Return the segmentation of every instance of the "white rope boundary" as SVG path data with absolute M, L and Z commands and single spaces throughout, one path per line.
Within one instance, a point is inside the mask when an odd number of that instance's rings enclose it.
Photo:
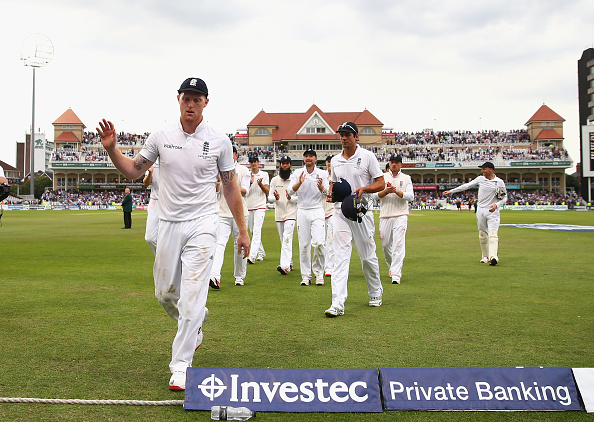
M 124 405 L 147 406 L 172 406 L 183 405 L 184 401 L 182 400 L 147 401 L 137 400 L 94 400 L 72 399 L 53 399 L 31 398 L 18 398 L 0 397 L 0 403 L 29 403 L 52 404 L 64 404 L 87 405 Z

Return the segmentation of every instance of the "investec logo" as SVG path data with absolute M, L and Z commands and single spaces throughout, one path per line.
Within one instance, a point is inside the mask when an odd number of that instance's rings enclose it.
M 181 150 L 182 148 L 183 147 L 171 144 L 164 144 L 163 146 L 164 148 L 173 149 Z
M 212 401 L 218 398 L 228 389 L 229 402 L 260 403 L 267 400 L 270 404 L 277 399 L 285 403 L 309 403 L 316 400 L 323 403 L 343 403 L 350 400 L 359 403 L 365 402 L 369 397 L 367 393 L 367 381 L 355 381 L 349 384 L 341 381 L 327 382 L 322 378 L 317 378 L 315 382 L 305 381 L 298 384 L 291 382 L 264 382 L 248 381 L 240 382 L 239 374 L 230 374 L 231 384 L 228 386 L 214 374 L 212 374 L 201 382 L 198 388 L 205 397 Z

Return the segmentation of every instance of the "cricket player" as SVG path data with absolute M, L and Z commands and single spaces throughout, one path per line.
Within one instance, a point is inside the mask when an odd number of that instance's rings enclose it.
M 384 175 L 385 188 L 373 195 L 380 201 L 380 220 L 379 229 L 385 260 L 390 272 L 392 284 L 401 284 L 402 270 L 405 253 L 405 240 L 409 211 L 409 202 L 414 200 L 413 184 L 410 176 L 401 172 L 402 160 L 401 155 L 392 154 L 389 159 L 389 170 Z
M 334 206 L 333 202 L 324 201 L 323 203 L 325 214 L 325 243 L 323 251 L 325 266 L 325 276 L 331 277 L 334 266 L 334 248 L 333 244 L 334 240 L 333 222 Z M 325 159 L 328 173 L 329 180 L 331 176 L 331 162 L 332 156 L 330 155 Z
M 310 285 L 312 281 L 312 271 L 317 285 L 324 285 L 324 259 L 323 250 L 325 239 L 325 214 L 322 201 L 326 200 L 329 188 L 328 175 L 327 171 L 320 169 L 316 166 L 317 160 L 317 154 L 313 149 L 309 149 L 304 152 L 304 167 L 295 171 L 291 177 L 289 192 L 291 196 L 297 194 L 297 226 L 300 256 L 301 285 Z M 313 247 L 313 262 L 310 254 Z
M 244 218 L 239 186 L 236 181 L 231 142 L 227 136 L 214 130 L 203 118 L 203 110 L 208 104 L 208 90 L 204 81 L 198 78 L 188 78 L 180 85 L 177 98 L 180 110 L 180 120 L 175 124 L 151 133 L 139 154 L 132 158 L 126 156 L 118 150 L 116 131 L 112 122 L 103 119 L 97 128 L 102 144 L 117 169 L 131 180 L 136 180 L 159 159 L 159 198 L 158 203 L 159 229 L 156 254 L 153 272 L 155 284 L 155 295 L 165 310 L 177 323 L 177 331 L 172 346 L 172 357 L 169 367 L 172 374 L 168 385 L 170 390 L 185 390 L 186 371 L 192 364 L 194 354 L 202 342 L 202 324 L 206 316 L 206 306 L 210 272 L 216 247 L 216 237 L 219 221 L 215 187 L 220 174 L 224 189 L 224 195 L 240 230 L 238 238 L 238 252 L 247 257 L 250 250 L 250 243 Z
M 150 198 L 147 210 L 147 218 L 145 232 L 145 240 L 149 246 L 154 255 L 156 255 L 158 232 L 158 223 L 159 221 L 157 209 L 158 193 L 158 160 L 147 171 L 143 180 L 143 185 L 147 188 L 151 186 Z
M 480 166 L 482 174 L 469 182 L 451 190 L 444 191 L 444 195 L 449 195 L 453 193 L 461 192 L 476 186 L 478 186 L 478 199 L 477 197 L 478 208 L 476 213 L 482 257 L 480 263 L 488 263 L 493 266 L 499 264 L 498 249 L 498 231 L 500 223 L 500 209 L 507 201 L 507 194 L 504 181 L 496 176 L 494 172 L 494 165 L 490 162 L 486 162 Z
M 297 212 L 297 195 L 289 195 L 290 182 L 292 166 L 292 161 L 290 157 L 286 155 L 281 157 L 280 162 L 278 175 L 274 176 L 271 181 L 269 190 L 268 201 L 275 204 L 275 218 L 281 244 L 280 262 L 277 271 L 284 275 L 291 271 L 293 264 L 293 238 Z
M 361 223 L 349 220 L 343 216 L 340 203 L 336 203 L 333 222 L 334 230 L 335 266 L 331 277 L 332 295 L 332 306 L 325 311 L 326 316 L 333 317 L 344 315 L 344 308 L 348 293 L 347 286 L 353 242 L 360 256 L 364 275 L 367 283 L 370 300 L 368 304 L 375 307 L 381 306 L 383 290 L 379 274 L 379 266 L 374 238 L 375 229 L 373 212 L 369 212 L 364 215 Z M 358 128 L 354 122 L 345 122 L 338 127 L 337 132 L 340 136 L 343 149 L 341 153 L 334 156 L 331 161 L 331 183 L 336 183 L 342 178 L 348 182 L 359 198 L 364 194 L 371 194 L 384 189 L 384 182 L 383 173 L 374 154 L 360 147 L 357 143 L 359 136 Z M 328 201 L 333 197 L 329 192 Z
M 220 212 L 219 213 L 220 220 L 217 238 L 217 246 L 215 254 L 209 282 L 211 288 L 216 290 L 220 289 L 221 271 L 224 259 L 226 246 L 230 235 L 233 234 L 234 248 L 237 248 L 237 242 L 239 234 L 239 226 L 235 221 L 226 201 L 221 182 L 217 182 L 218 198 Z M 249 180 L 244 177 L 249 171 L 246 167 L 238 163 L 239 154 L 235 146 L 233 146 L 233 154 L 235 165 L 235 170 L 237 175 L 236 180 L 240 185 L 240 192 L 242 196 L 243 212 L 247 226 L 248 211 L 245 196 L 249 187 Z M 245 282 L 247 262 L 247 259 L 238 254 L 234 254 L 234 273 L 235 285 L 243 286 Z
M 262 242 L 262 228 L 265 218 L 267 197 L 269 193 L 269 177 L 267 173 L 259 169 L 259 156 L 255 153 L 249 156 L 250 171 L 244 177 L 249 178 L 249 189 L 246 197 L 249 216 L 248 219 L 248 226 L 252 234 L 251 249 L 250 255 L 247 260 L 248 264 L 254 264 L 256 260 L 263 260 L 265 256 L 265 252 Z

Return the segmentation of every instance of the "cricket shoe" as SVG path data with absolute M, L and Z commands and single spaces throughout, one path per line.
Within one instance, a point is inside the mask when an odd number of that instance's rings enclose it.
M 489 263 L 489 258 L 487 257 L 482 257 L 482 260 L 481 258 L 480 263 Z
M 263 261 L 266 255 L 264 254 L 258 254 L 256 258 L 257 261 Z
M 169 384 L 169 389 L 173 391 L 183 391 L 185 390 L 186 378 L 186 371 L 174 371 L 170 379 Z
M 290 267 L 290 271 L 293 271 L 294 269 L 293 265 L 291 263 Z
M 326 277 L 331 277 L 331 272 L 330 271 L 326 271 L 325 274 Z
M 244 286 L 244 280 L 238 279 L 239 280 L 235 280 L 235 285 L 238 286 Z
M 401 281 L 399 277 L 394 277 L 396 276 L 392 277 L 392 284 L 400 284 Z
M 311 280 L 301 280 L 303 281 L 299 284 L 302 286 L 307 286 L 311 284 Z
M 217 290 L 221 288 L 220 283 L 220 282 L 217 278 L 213 277 L 211 277 L 209 281 L 209 283 L 210 287 Z
M 322 278 L 316 280 L 316 285 L 320 285 L 320 286 L 324 285 L 324 279 Z
M 279 265 L 277 268 L 277 271 L 281 273 L 283 275 L 287 275 L 288 271 Z
M 369 306 L 372 307 L 378 307 L 382 305 L 382 296 L 378 296 L 380 297 L 370 297 Z
M 327 317 L 335 317 L 344 315 L 344 310 L 337 308 L 339 307 L 332 306 L 326 310 L 324 312 Z
M 494 256 L 496 257 L 492 257 L 489 262 L 489 265 L 493 266 L 497 265 L 499 261 L 498 258 L 499 257 Z
M 250 264 L 255 264 L 255 260 L 251 258 L 247 258 L 247 263 Z

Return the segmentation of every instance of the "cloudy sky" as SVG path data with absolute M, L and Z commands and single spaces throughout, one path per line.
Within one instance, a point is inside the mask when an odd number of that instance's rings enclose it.
M 55 45 L 52 63 L 36 71 L 36 126 L 53 141 L 53 122 L 70 107 L 92 131 L 103 116 L 113 121 L 117 130 L 140 133 L 149 132 L 179 118 L 175 92 L 185 77 L 198 76 L 207 81 L 211 99 L 204 115 L 214 126 L 228 133 L 244 127 L 262 109 L 268 112 L 304 112 L 315 102 L 325 112 L 370 110 L 384 125 L 397 131 L 450 130 L 519 129 L 544 102 L 565 119 L 565 143 L 574 161 L 579 161 L 577 82 L 577 62 L 583 50 L 594 46 L 594 6 L 591 0 L 449 0 L 349 0 L 335 1 L 235 0 L 201 1 L 117 0 L 0 0 L 3 12 L 0 16 L 2 87 L 0 105 L 4 131 L 0 137 L 0 159 L 15 166 L 15 142 L 22 141 L 31 124 L 32 70 L 20 60 L 24 40 L 33 33 L 44 33 Z

